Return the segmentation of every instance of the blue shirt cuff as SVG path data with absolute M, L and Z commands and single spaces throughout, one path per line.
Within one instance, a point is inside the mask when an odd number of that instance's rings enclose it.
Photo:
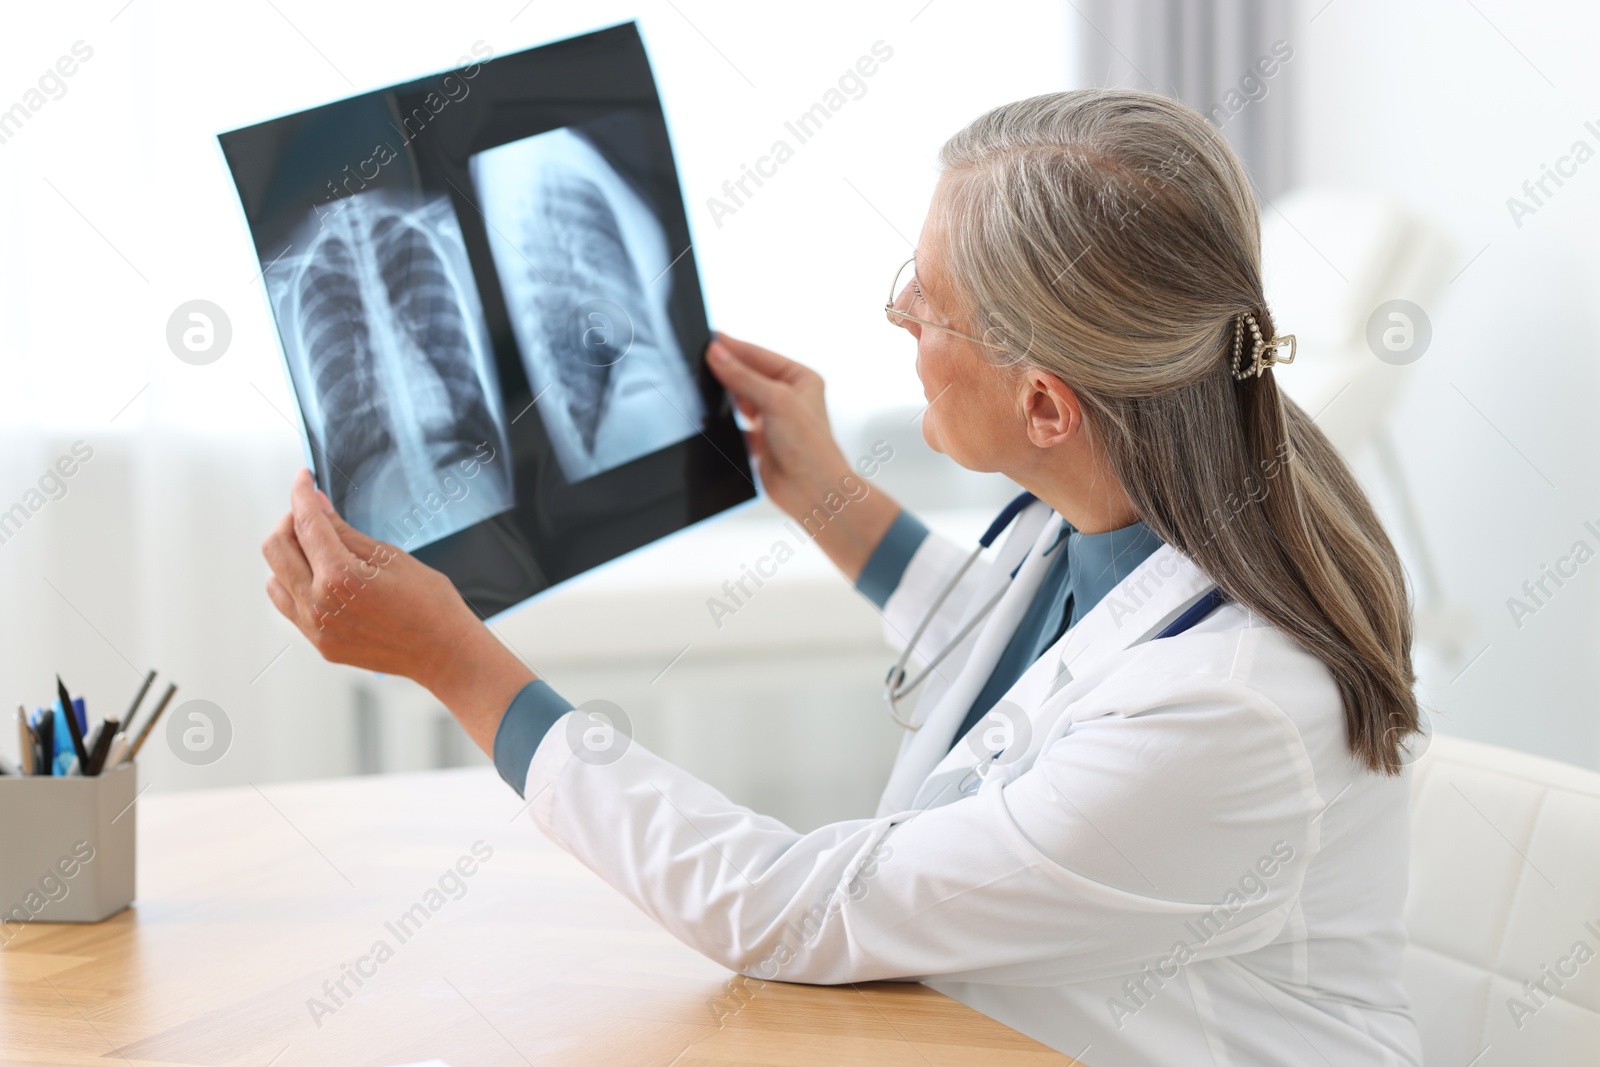
M 543 679 L 537 679 L 524 686 L 514 697 L 498 726 L 493 744 L 493 760 L 499 774 L 521 797 L 524 793 L 527 774 L 535 751 L 553 724 L 574 706 L 558 694 Z
M 910 561 L 928 534 L 927 527 L 903 508 L 897 516 L 863 567 L 855 583 L 856 589 L 882 610 L 899 584 Z

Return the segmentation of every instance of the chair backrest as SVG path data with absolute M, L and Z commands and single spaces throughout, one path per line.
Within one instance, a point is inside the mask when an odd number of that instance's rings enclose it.
M 1436 735 L 1413 771 L 1411 871 L 1406 917 L 1411 942 L 1406 954 L 1405 976 L 1428 1067 L 1591 1066 L 1600 1063 L 1600 773 L 1494 746 Z

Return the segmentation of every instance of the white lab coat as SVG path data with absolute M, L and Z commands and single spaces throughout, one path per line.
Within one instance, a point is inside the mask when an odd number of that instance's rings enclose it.
M 974 566 L 929 628 L 920 651 L 933 652 L 1022 565 L 990 618 L 942 665 L 917 704 L 923 727 L 905 739 L 876 816 L 800 833 L 743 807 L 636 744 L 609 766 L 576 759 L 562 720 L 536 749 L 525 786 L 533 819 L 553 838 L 681 940 L 731 969 L 763 979 L 825 984 L 915 978 L 1090 1065 L 1419 1065 L 1419 1044 L 1399 978 L 1408 849 L 1407 782 L 1369 774 L 1348 753 L 1338 691 L 1326 668 L 1260 619 L 1229 603 L 1183 635 L 1146 641 L 1213 584 L 1169 545 L 1157 550 L 1024 673 L 1004 698 L 1026 715 L 1000 762 L 975 776 L 978 748 L 950 739 L 1038 589 L 1061 518 L 1037 503 L 1022 514 L 992 561 Z M 915 554 L 884 612 L 889 635 L 908 635 L 967 553 L 931 534 Z

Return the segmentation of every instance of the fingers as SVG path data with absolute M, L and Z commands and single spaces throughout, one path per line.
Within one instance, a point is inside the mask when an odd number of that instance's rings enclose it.
M 744 435 L 747 449 L 756 458 L 759 463 L 769 463 L 769 452 L 764 431 L 760 426 L 753 426 L 745 431 Z
M 714 343 L 708 350 L 708 365 L 713 373 L 724 386 L 739 412 L 749 421 L 754 422 L 760 420 L 761 408 L 749 397 L 736 392 L 722 368 L 727 364 L 722 362 L 721 350 L 716 348 Z
M 786 384 L 782 381 L 766 374 L 740 359 L 729 347 L 714 340 L 707 351 L 708 364 L 716 377 L 733 395 L 741 410 L 748 417 L 752 417 L 772 404 Z
M 296 601 L 275 575 L 269 578 L 266 584 L 266 591 L 269 598 L 278 611 L 286 618 L 298 625 L 300 621 L 299 607 Z
M 307 594 L 312 580 L 312 570 L 300 547 L 295 535 L 293 514 L 289 513 L 282 518 L 262 546 L 262 552 L 273 572 L 274 577 L 284 590 L 302 598 Z
M 714 343 L 719 342 L 740 362 L 767 377 L 794 383 L 811 371 L 806 366 L 763 347 L 730 336 L 719 331 L 714 334 Z
M 342 563 L 348 562 L 349 552 L 319 500 L 309 472 L 302 470 L 295 479 L 291 493 L 294 534 L 313 572 L 326 568 L 330 570 Z

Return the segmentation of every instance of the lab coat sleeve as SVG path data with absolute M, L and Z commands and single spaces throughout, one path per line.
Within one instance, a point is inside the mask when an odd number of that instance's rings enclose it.
M 902 508 L 863 566 L 855 582 L 856 589 L 881 610 L 898 585 L 916 551 L 929 534 L 928 527 L 909 512 Z
M 837 823 L 804 834 L 733 803 L 711 787 L 635 744 L 609 765 L 582 759 L 559 722 L 534 754 L 526 783 L 532 816 L 544 831 L 674 935 L 726 967 L 755 977 L 819 984 L 934 977 L 1015 984 L 1047 984 L 1136 972 L 1147 965 L 1170 978 L 1188 960 L 1249 951 L 1276 938 L 1294 909 L 1305 867 L 1315 850 L 1315 797 L 1298 735 L 1280 712 L 1241 684 L 1144 676 L 1137 692 L 1093 692 L 1112 709 L 1074 728 L 1012 782 L 988 781 L 975 796 L 925 811 Z
M 573 705 L 541 679 L 536 679 L 523 687 L 514 697 L 500 720 L 492 743 L 491 758 L 500 776 L 521 795 L 527 770 L 533 754 L 554 723 L 573 709 Z

